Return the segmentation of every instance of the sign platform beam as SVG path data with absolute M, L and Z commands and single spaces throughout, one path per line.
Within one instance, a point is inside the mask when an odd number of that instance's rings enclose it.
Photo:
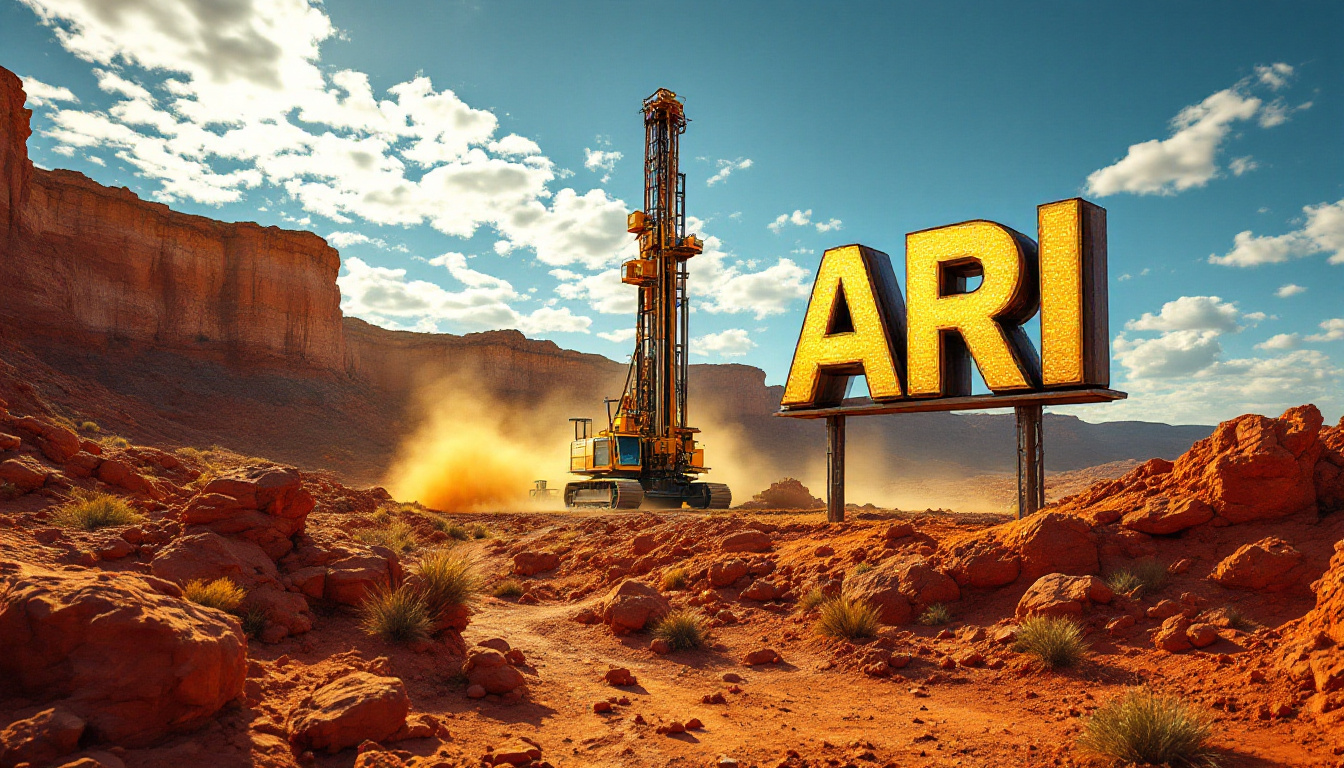
M 790 418 L 817 419 L 835 416 L 853 416 L 904 413 L 987 409 L 1026 406 L 1047 406 L 1109 402 L 1127 398 L 1127 393 L 1107 388 L 1085 388 L 1083 389 L 1055 390 L 1005 395 L 980 395 L 931 399 L 911 399 L 888 402 L 875 402 L 865 398 L 847 400 L 838 405 L 817 407 L 785 409 L 775 412 L 775 416 Z

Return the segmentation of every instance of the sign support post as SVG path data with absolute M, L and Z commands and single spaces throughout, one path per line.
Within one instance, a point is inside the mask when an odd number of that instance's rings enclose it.
M 845 415 L 833 415 L 826 418 L 827 428 L 827 521 L 833 523 L 844 521 L 845 503 Z
M 1043 426 L 1043 407 L 1039 404 L 1015 406 L 1017 442 L 1017 477 L 1018 495 L 1017 518 L 1021 519 L 1038 511 L 1044 506 L 1045 500 Z

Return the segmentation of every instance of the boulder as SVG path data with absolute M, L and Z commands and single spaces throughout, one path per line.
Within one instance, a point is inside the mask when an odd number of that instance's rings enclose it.
M 469 650 L 461 670 L 467 677 L 469 685 L 479 685 L 489 694 L 506 694 L 525 685 L 525 679 L 520 671 L 509 664 L 506 655 L 494 649 L 477 647 Z
M 1020 558 L 999 540 L 986 536 L 974 535 L 950 546 L 945 566 L 947 573 L 962 587 L 981 589 L 1003 586 L 1015 582 L 1021 571 Z
M 640 557 L 646 555 L 654 550 L 658 545 L 656 535 L 651 534 L 642 534 L 634 537 L 631 542 L 632 550 L 632 554 L 636 557 Z
M 782 593 L 781 588 L 772 582 L 762 579 L 756 579 L 743 591 L 742 596 L 744 598 L 757 601 L 767 601 L 777 599 Z
M 748 563 L 738 558 L 731 558 L 713 563 L 708 570 L 708 579 L 711 585 L 716 588 L 728 587 L 740 579 L 748 575 L 750 569 Z
M 0 578 L 0 592 L 8 591 L 0 612 L 0 675 L 22 695 L 49 700 L 62 699 L 61 706 L 87 721 L 89 730 L 98 738 L 129 746 L 146 745 L 173 731 L 188 730 L 201 724 L 242 691 L 246 670 L 246 642 L 237 621 L 216 610 L 200 607 L 171 594 L 178 591 L 168 581 L 122 573 L 77 571 L 55 572 L 27 568 L 11 570 Z
M 7 483 L 12 485 L 21 492 L 27 493 L 42 487 L 47 481 L 51 471 L 29 456 L 21 456 L 13 459 L 7 459 L 0 463 L 0 483 Z
M 1089 525 L 1083 520 L 1056 512 L 1042 512 L 1002 526 L 1002 539 L 1008 548 L 1019 556 L 1021 565 L 1020 578 L 1035 579 L 1049 573 L 1080 575 L 1096 572 L 1099 568 L 1098 551 Z
M 727 553 L 735 553 L 750 552 L 754 553 L 763 552 L 770 549 L 772 543 L 769 534 L 755 530 L 744 530 L 729 535 L 720 540 L 719 545 L 720 550 Z
M 1323 514 L 1344 511 L 1344 418 L 1341 418 L 1339 425 L 1321 430 L 1322 453 L 1316 465 L 1313 476 L 1319 511 Z
M 1286 541 L 1273 537 L 1267 537 L 1251 544 L 1244 545 L 1219 563 L 1208 578 L 1225 587 L 1240 589 L 1278 591 L 1289 589 L 1300 584 L 1305 576 L 1302 553 Z
M 1183 614 L 1177 614 L 1167 618 L 1159 628 L 1153 637 L 1154 645 L 1159 649 L 1174 653 L 1189 650 L 1193 647 L 1187 632 L 1191 624 L 1191 620 Z
M 350 543 L 343 543 L 332 547 L 323 582 L 323 595 L 327 600 L 348 605 L 357 606 L 363 603 L 368 594 L 375 589 L 396 587 L 400 582 L 400 565 L 396 555 L 390 550 L 379 546 L 367 547 Z
M 521 552 L 514 556 L 513 560 L 512 571 L 515 575 L 524 576 L 532 576 L 538 573 L 552 570 L 559 566 L 560 560 L 559 556 L 551 552 Z
M 1096 576 L 1069 576 L 1057 573 L 1046 575 L 1035 581 L 1018 602 L 1016 614 L 1019 618 L 1035 615 L 1077 617 L 1093 604 L 1109 604 L 1113 598 L 1113 591 Z
M 1174 501 L 1165 495 L 1158 495 L 1147 500 L 1142 508 L 1126 515 L 1122 519 L 1121 524 L 1127 528 L 1147 534 L 1160 535 L 1174 534 L 1186 529 L 1209 522 L 1214 516 L 1213 508 L 1198 498 L 1187 498 Z
M 769 664 L 782 663 L 782 656 L 775 650 L 771 648 L 760 648 L 748 652 L 743 658 L 743 664 L 747 666 L 755 666 Z
M 287 636 L 306 633 L 312 629 L 314 620 L 306 599 L 302 594 L 283 590 L 276 585 L 267 585 L 249 591 L 243 603 L 244 609 L 259 611 L 266 619 L 267 625 L 261 633 L 261 639 L 267 642 L 277 642 Z
M 188 504 L 181 514 L 181 521 L 186 525 L 203 525 L 221 534 L 238 536 L 257 543 L 271 558 L 280 558 L 293 548 L 292 537 L 303 531 L 307 516 L 314 506 L 314 499 L 303 486 L 301 473 L 292 467 L 258 466 L 245 469 L 212 480 Z
M 150 480 L 138 472 L 134 466 L 120 459 L 108 459 L 102 461 L 97 466 L 96 474 L 99 480 L 111 486 L 133 493 L 137 493 L 156 498 L 162 498 L 162 494 L 156 489 Z
M 251 589 L 266 584 L 278 584 L 278 573 L 274 563 L 259 546 L 249 541 L 226 538 L 208 529 L 176 538 L 158 552 L 149 565 L 154 575 L 183 585 L 193 580 L 212 581 L 219 578 L 228 578 L 240 587 Z
M 924 558 L 912 555 L 890 558 L 864 573 L 854 576 L 845 582 L 845 592 L 851 597 L 869 602 L 878 609 L 880 621 L 885 624 L 897 624 L 909 621 L 911 617 L 934 603 L 952 602 L 960 599 L 960 589 L 954 580 L 931 566 Z
M 641 630 L 651 621 L 665 615 L 670 609 L 670 605 L 657 589 L 633 579 L 625 579 L 613 589 L 604 600 L 602 610 L 602 621 L 609 626 L 613 632 L 618 635 Z
M 21 446 L 22 440 L 17 436 L 11 435 L 0 431 L 0 451 L 8 451 L 17 449 Z
M 333 753 L 366 741 L 382 741 L 397 733 L 404 725 L 410 706 L 409 698 L 401 679 L 355 671 L 317 689 L 297 707 L 290 717 L 289 740 L 298 749 L 326 750 Z
M 85 728 L 85 721 L 67 710 L 59 707 L 46 709 L 30 717 L 13 722 L 0 733 L 0 768 L 14 768 L 17 764 L 45 765 L 76 750 Z
M 43 454 L 50 460 L 58 464 L 66 464 L 81 448 L 81 440 L 75 432 L 65 427 L 38 417 L 29 416 L 11 419 L 12 427 L 34 441 Z
M 1196 623 L 1190 625 L 1186 630 L 1186 635 L 1193 647 L 1198 648 L 1204 648 L 1216 642 L 1219 638 L 1219 634 L 1216 626 L 1206 623 Z

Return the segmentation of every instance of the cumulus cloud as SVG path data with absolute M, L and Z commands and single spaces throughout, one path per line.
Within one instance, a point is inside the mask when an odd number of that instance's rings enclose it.
M 1249 229 L 1235 235 L 1232 250 L 1221 256 L 1212 253 L 1208 259 L 1209 263 L 1227 266 L 1246 267 L 1275 263 L 1321 254 L 1328 254 L 1328 264 L 1344 264 L 1344 198 L 1337 202 L 1306 206 L 1302 209 L 1306 220 L 1301 228 L 1276 236 L 1256 236 Z
M 31 77 L 20 77 L 26 97 L 26 105 L 30 107 L 39 107 L 56 102 L 69 102 L 78 103 L 79 99 L 67 88 L 48 84 Z
M 1307 288 L 1293 283 L 1289 283 L 1279 287 L 1275 292 L 1275 295 L 1280 298 L 1288 298 L 1306 292 Z
M 813 213 L 812 209 L 803 210 L 797 209 L 790 214 L 781 214 L 772 222 L 766 226 L 777 235 L 788 226 L 813 226 L 818 233 L 824 233 L 842 228 L 842 221 L 834 218 L 824 222 L 813 222 L 812 217 Z
M 746 330 L 734 328 L 693 338 L 690 343 L 690 350 L 693 355 L 707 356 L 714 352 L 724 358 L 740 357 L 745 355 L 757 345 L 750 339 Z
M 757 320 L 785 312 L 792 302 L 806 297 L 810 294 L 809 272 L 787 258 L 780 258 L 774 264 L 759 271 L 752 271 L 753 265 L 736 262 L 717 237 L 707 236 L 704 241 L 704 252 L 689 261 L 690 280 L 687 288 L 699 307 L 713 314 L 752 313 Z
M 1144 313 L 1140 318 L 1127 322 L 1125 327 L 1130 330 L 1167 332 L 1180 331 L 1211 331 L 1217 334 L 1240 330 L 1238 322 L 1243 316 L 1235 302 L 1227 302 L 1216 296 L 1184 296 L 1166 303 L 1158 314 Z M 1255 320 L 1264 319 L 1262 314 L 1254 313 L 1245 317 Z
M 1181 110 L 1170 122 L 1171 135 L 1164 139 L 1154 139 L 1129 146 L 1125 156 L 1113 164 L 1093 172 L 1087 177 L 1086 188 L 1090 194 L 1100 197 L 1121 193 L 1170 195 L 1190 188 L 1203 187 L 1220 172 L 1216 158 L 1235 125 L 1258 117 L 1261 127 L 1272 127 L 1287 121 L 1290 111 L 1278 100 L 1268 104 L 1252 92 L 1258 88 L 1276 91 L 1286 86 L 1293 72 L 1291 65 L 1276 63 L 1257 68 L 1256 74 Z M 1233 161 L 1230 167 L 1235 176 L 1255 168 L 1254 160 L 1244 156 Z
M 603 184 L 607 182 L 617 162 L 623 158 L 623 153 L 618 151 L 596 150 L 585 148 L 585 168 L 595 172 L 601 171 L 605 172 L 601 180 Z
M 1264 350 L 1277 351 L 1294 349 L 1299 346 L 1300 338 L 1299 334 L 1295 333 L 1282 333 L 1272 336 L 1264 342 L 1256 344 L 1255 348 Z
M 572 314 L 568 308 L 541 307 L 525 315 L 509 305 L 523 298 L 508 281 L 469 268 L 465 254 L 446 253 L 429 260 L 431 265 L 443 267 L 461 290 L 451 291 L 433 282 L 408 279 L 406 270 L 373 266 L 356 257 L 347 258 L 344 263 L 345 273 L 336 280 L 342 292 L 342 311 L 380 325 L 412 324 L 418 330 L 436 330 L 441 320 L 447 322 L 452 330 L 471 331 L 504 328 L 515 328 L 529 334 L 552 332 L 587 332 L 592 319 Z
M 750 168 L 753 164 L 752 160 L 748 158 L 739 158 L 732 160 L 720 159 L 716 161 L 717 172 L 707 179 L 707 186 L 713 186 L 724 181 L 736 170 L 744 170 Z
M 1318 326 L 1322 329 L 1321 333 L 1306 336 L 1305 340 L 1313 342 L 1324 342 L 1344 340 L 1344 318 L 1333 318 L 1321 322 Z
M 384 250 L 398 251 L 406 254 L 409 250 L 403 245 L 392 245 L 382 238 L 371 237 L 360 232 L 348 231 L 333 231 L 324 237 L 329 244 L 339 249 L 357 245 L 366 244 Z
M 1229 168 L 1234 176 L 1240 176 L 1259 167 L 1258 163 L 1250 156 L 1232 158 L 1229 164 Z
M 634 339 L 636 332 L 634 328 L 622 328 L 609 332 L 599 332 L 595 335 L 599 337 L 615 343 L 624 343 Z

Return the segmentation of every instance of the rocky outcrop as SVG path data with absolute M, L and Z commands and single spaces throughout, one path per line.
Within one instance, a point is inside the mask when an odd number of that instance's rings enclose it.
M 0 609 L 0 675 L 21 694 L 41 702 L 54 702 L 86 721 L 95 737 L 128 746 L 147 744 L 173 731 L 189 730 L 202 723 L 242 691 L 246 670 L 246 642 L 237 621 L 218 611 L 184 601 L 175 587 L 158 579 L 115 573 L 70 571 L 56 572 L 10 566 L 0 577 L 0 591 L 8 591 Z
M 271 558 L 281 558 L 293 548 L 292 538 L 303 531 L 307 515 L 314 508 L 314 499 L 302 485 L 302 475 L 293 467 L 259 466 L 249 468 L 211 480 L 181 513 L 181 521 L 186 525 L 204 527 L 221 534 L 232 535 L 255 543 Z
M 1020 599 L 1015 612 L 1019 618 L 1033 615 L 1078 617 L 1094 604 L 1109 604 L 1114 596 L 1112 590 L 1100 579 L 1094 576 L 1068 576 L 1056 573 L 1046 575 L 1037 580 Z
M 1314 701 L 1309 709 L 1322 714 L 1329 712 L 1336 723 L 1344 717 L 1344 540 L 1335 543 L 1335 551 L 1328 569 L 1312 586 L 1316 595 L 1315 607 L 1301 618 L 1284 627 L 1283 649 L 1281 653 L 1281 666 L 1307 689 L 1315 692 Z
M 1261 591 L 1283 591 L 1304 582 L 1306 574 L 1303 554 L 1288 542 L 1273 536 L 1243 546 L 1216 565 L 1209 578 L 1225 587 Z
M 368 741 L 382 741 L 394 735 L 404 726 L 411 705 L 404 685 L 399 678 L 379 676 L 366 672 L 355 671 L 319 688 L 300 704 L 290 718 L 290 743 L 301 749 L 323 750 L 334 752 Z
M 1335 453 L 1327 449 L 1321 437 L 1344 443 L 1335 430 L 1322 431 L 1322 416 L 1314 404 L 1292 408 L 1276 419 L 1250 413 L 1219 425 L 1212 436 L 1197 443 L 1174 462 L 1154 458 L 1116 481 L 1098 484 L 1079 495 L 1062 500 L 1056 509 L 1102 525 L 1117 522 L 1136 531 L 1157 534 L 1174 534 L 1217 517 L 1234 524 L 1282 518 L 1296 513 L 1317 511 L 1318 486 L 1334 505 L 1344 453 L 1335 465 Z
M 887 560 L 875 567 L 846 581 L 844 587 L 847 596 L 868 602 L 878 609 L 881 623 L 892 625 L 904 623 L 934 603 L 952 602 L 960 599 L 960 589 L 955 581 L 931 566 L 924 558 L 915 556 L 898 556 Z
M 944 569 L 959 586 L 975 588 L 997 587 L 1012 583 L 1020 578 L 1034 580 L 1048 573 L 1079 575 L 1094 573 L 1099 569 L 1098 549 L 1093 532 L 1085 521 L 1059 512 L 1046 511 L 1026 518 L 990 528 L 949 543 L 945 550 Z
M 613 588 L 603 603 L 602 612 L 602 621 L 609 626 L 614 634 L 620 635 L 644 629 L 648 623 L 666 614 L 670 609 L 670 604 L 655 588 L 633 579 L 626 579 Z

